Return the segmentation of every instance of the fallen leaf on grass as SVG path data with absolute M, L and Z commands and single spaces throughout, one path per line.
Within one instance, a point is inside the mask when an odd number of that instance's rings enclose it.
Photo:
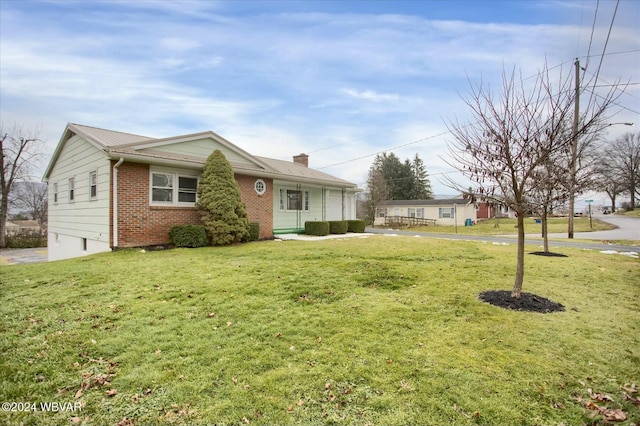
M 73 423 L 79 423 L 83 420 L 79 417 L 75 416 L 71 418 L 70 417 L 70 421 Z
M 623 393 L 624 400 L 625 399 L 629 401 L 634 405 L 638 407 L 640 407 L 640 397 L 635 397 L 630 395 L 626 393 Z
M 74 397 L 76 399 L 80 398 L 83 394 L 82 389 L 79 389 L 76 393 Z
M 115 388 L 112 388 L 105 392 L 107 396 L 111 397 L 115 396 L 118 392 Z
M 590 393 L 590 398 L 596 401 L 603 402 L 614 402 L 614 401 L 611 396 L 607 395 L 608 394 L 596 393 Z
M 215 316 L 215 313 L 213 312 L 211 312 L 207 314 L 207 317 L 211 318 Z
M 586 408 L 590 410 L 596 411 L 604 416 L 605 420 L 613 422 L 622 421 L 626 420 L 627 416 L 622 410 L 618 409 L 612 409 L 600 406 L 596 404 L 592 401 L 588 401 L 585 405 Z M 593 413 L 592 417 L 597 414 Z
M 602 413 L 606 420 L 609 421 L 615 422 L 616 421 L 625 421 L 627 418 L 626 414 L 621 410 L 619 409 L 605 409 Z
M 635 384 L 634 384 L 629 387 L 626 386 L 628 385 L 624 385 L 623 384 L 622 389 L 631 394 L 632 393 L 637 393 L 638 391 Z

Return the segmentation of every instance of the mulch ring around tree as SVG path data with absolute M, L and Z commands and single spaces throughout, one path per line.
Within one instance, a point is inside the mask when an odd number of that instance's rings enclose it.
M 556 257 L 568 257 L 567 255 L 559 253 L 548 252 L 540 251 L 535 251 L 537 252 L 533 252 L 529 253 L 529 254 L 541 256 Z
M 490 304 L 507 309 L 530 312 L 546 313 L 566 311 L 563 305 L 537 295 L 529 293 L 521 293 L 521 298 L 515 298 L 511 296 L 511 291 L 501 290 L 491 290 L 480 293 L 479 299 Z

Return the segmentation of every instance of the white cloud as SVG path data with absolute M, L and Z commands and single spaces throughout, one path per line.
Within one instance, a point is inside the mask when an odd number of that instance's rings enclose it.
M 419 152 L 431 174 L 447 170 L 436 154 L 442 150 L 444 138 L 439 137 L 415 144 L 409 143 L 441 133 L 444 118 L 466 117 L 466 109 L 458 93 L 466 94 L 470 82 L 496 82 L 504 68 L 518 66 L 525 76 L 534 75 L 546 59 L 550 66 L 565 62 L 568 73 L 574 56 L 585 53 L 590 26 L 553 25 L 491 24 L 432 20 L 419 16 L 383 14 L 278 13 L 262 8 L 260 13 L 231 13 L 238 4 L 223 2 L 126 2 L 114 1 L 91 3 L 54 1 L 30 9 L 21 2 L 0 2 L 1 119 L 42 123 L 50 145 L 55 145 L 67 121 L 160 137 L 211 129 L 254 154 L 286 159 L 302 151 L 311 152 L 311 165 L 322 166 L 353 160 L 325 171 L 362 184 L 375 152 L 407 144 L 397 152 L 403 159 Z M 599 78 L 613 81 L 619 78 L 638 81 L 640 62 L 638 53 L 607 56 Z M 637 27 L 615 27 L 607 52 L 638 50 Z M 601 52 L 608 27 L 603 20 L 595 34 L 592 53 Z M 633 86 L 620 100 L 637 108 L 638 90 Z M 639 121 L 637 116 L 627 117 L 624 109 L 619 121 Z M 20 31 L 26 21 L 39 31 Z M 588 71 L 599 62 L 594 56 Z

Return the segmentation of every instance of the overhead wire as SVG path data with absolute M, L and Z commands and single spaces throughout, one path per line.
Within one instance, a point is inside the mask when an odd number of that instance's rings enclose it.
M 591 50 L 599 6 L 599 0 L 598 0 L 592 26 L 590 40 L 587 53 L 583 58 L 586 58 L 585 68 L 588 63 L 590 58 L 596 56 L 600 57 L 599 65 L 595 75 L 595 81 L 593 88 L 597 87 L 595 84 L 599 79 L 599 75 L 602 65 L 605 56 L 638 52 L 640 49 L 635 49 L 626 51 L 606 53 L 606 51 L 619 5 L 619 0 L 617 0 L 616 5 L 609 27 L 608 33 L 602 53 L 595 55 L 591 55 Z M 448 130 L 443 132 L 412 141 L 407 143 L 388 148 L 372 153 L 317 168 L 324 169 L 341 165 L 371 157 L 382 153 L 412 145 L 452 133 Z M 353 141 L 389 131 L 398 127 L 394 127 L 369 134 L 353 140 Z M 328 149 L 346 145 L 348 143 L 340 143 L 311 152 L 317 152 Z M 639 113 L 639 112 L 615 102 L 611 103 L 615 105 L 634 113 Z M 594 95 L 599 97 L 603 97 L 586 88 L 583 89 L 591 93 L 589 104 L 590 107 Z M 545 70 L 549 71 L 574 61 L 566 61 Z M 522 79 L 524 81 L 539 76 L 542 71 Z M 475 123 L 468 123 L 464 128 Z

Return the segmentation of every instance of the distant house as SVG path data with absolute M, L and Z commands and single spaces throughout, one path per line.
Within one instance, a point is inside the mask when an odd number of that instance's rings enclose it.
M 389 217 L 398 218 L 402 217 L 432 220 L 438 225 L 464 225 L 468 218 L 474 223 L 477 221 L 477 212 L 475 204 L 468 199 L 460 198 L 455 198 L 451 199 L 411 200 L 386 200 L 378 204 L 374 225 L 383 225 L 389 222 Z
M 278 233 L 302 231 L 305 221 L 355 219 L 355 195 L 358 190 L 355 184 L 308 167 L 308 155 L 296 155 L 291 162 L 252 155 L 211 131 L 159 139 L 76 124 L 67 124 L 44 176 L 48 186 L 49 213 L 48 234 L 49 260 L 63 259 L 120 248 L 168 244 L 168 231 L 173 225 L 199 223 L 200 217 L 194 206 L 199 178 L 206 159 L 214 149 L 220 149 L 231 164 L 241 191 L 241 197 L 247 208 L 249 220 L 260 224 L 260 238 L 269 238 Z
M 481 201 L 478 204 L 477 218 L 480 220 L 487 219 L 491 219 L 496 217 L 503 218 L 511 218 L 515 217 L 513 210 L 509 208 L 509 207 L 497 202 Z
M 10 221 L 7 221 L 5 227 L 5 235 L 15 235 L 23 233 L 32 232 L 40 232 L 42 228 L 37 220 L 14 220 Z M 46 223 L 44 227 L 46 228 Z

